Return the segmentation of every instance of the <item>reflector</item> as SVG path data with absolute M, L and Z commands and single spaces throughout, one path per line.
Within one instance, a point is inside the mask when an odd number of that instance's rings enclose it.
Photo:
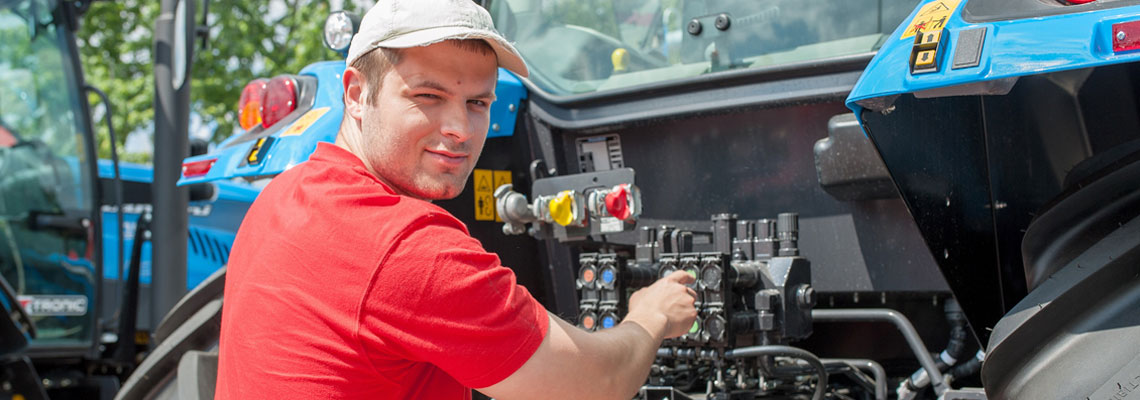
M 267 128 L 272 126 L 294 110 L 296 106 L 296 84 L 293 78 L 288 76 L 283 75 L 274 78 L 268 82 L 264 94 L 261 99 L 261 109 L 262 127 Z
M 203 160 L 183 163 L 182 172 L 183 177 L 193 177 L 205 175 L 207 174 L 217 160 L 216 158 L 214 159 Z

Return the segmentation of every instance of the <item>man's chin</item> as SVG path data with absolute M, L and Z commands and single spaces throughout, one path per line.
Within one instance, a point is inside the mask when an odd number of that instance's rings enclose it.
M 437 182 L 432 182 L 431 184 L 423 185 L 417 185 L 416 190 L 406 191 L 412 196 L 426 201 L 445 200 L 449 200 L 459 196 L 464 188 L 463 184 L 456 185 Z

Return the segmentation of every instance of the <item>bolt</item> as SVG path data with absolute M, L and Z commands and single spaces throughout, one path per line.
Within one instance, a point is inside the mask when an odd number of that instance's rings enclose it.
M 500 127 L 499 124 L 495 123 L 496 124 L 492 124 L 491 129 L 496 132 L 500 131 Z
M 801 307 L 808 308 L 812 308 L 816 303 L 816 296 L 814 290 L 811 286 L 807 285 L 802 285 L 797 291 L 797 297 Z
M 719 30 L 724 31 L 730 27 L 731 23 L 730 19 L 728 15 L 724 13 L 717 16 L 714 22 L 715 27 Z
M 516 110 L 516 106 L 513 104 L 509 104 L 508 106 L 508 110 L 509 112 L 513 112 Z
M 691 35 L 696 36 L 701 33 L 703 28 L 701 22 L 696 19 L 692 19 L 687 26 L 687 30 Z
M 1126 36 L 1126 33 L 1123 31 L 1118 31 L 1116 34 L 1116 38 L 1118 41 L 1122 41 L 1125 40 Z

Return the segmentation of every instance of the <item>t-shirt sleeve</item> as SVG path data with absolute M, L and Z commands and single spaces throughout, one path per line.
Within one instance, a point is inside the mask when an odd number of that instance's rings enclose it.
M 511 375 L 533 355 L 547 333 L 549 320 L 545 310 L 516 279 L 513 271 L 501 265 L 497 256 L 484 250 L 477 240 L 469 236 L 458 222 L 449 216 L 426 216 L 420 223 L 410 227 L 393 246 L 377 271 L 361 309 L 360 338 L 374 364 L 403 360 L 432 363 L 467 387 L 480 388 L 492 385 Z

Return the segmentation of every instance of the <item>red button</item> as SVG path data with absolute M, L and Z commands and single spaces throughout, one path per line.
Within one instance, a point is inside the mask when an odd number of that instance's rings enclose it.
M 619 185 L 604 197 L 607 211 L 614 217 L 624 221 L 630 218 L 632 211 L 629 205 L 629 190 L 627 185 Z

